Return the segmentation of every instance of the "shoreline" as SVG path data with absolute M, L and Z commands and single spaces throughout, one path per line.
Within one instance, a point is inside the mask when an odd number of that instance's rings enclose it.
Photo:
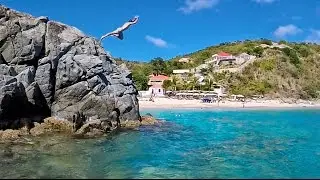
M 242 102 L 224 101 L 219 103 L 203 103 L 199 100 L 181 100 L 165 98 L 154 98 L 154 102 L 150 101 L 143 101 L 139 100 L 139 110 L 166 109 L 189 109 L 222 110 L 230 109 L 231 110 L 287 110 L 291 110 L 298 109 L 296 110 L 305 109 L 320 109 L 320 103 L 316 103 L 312 104 L 308 103 L 283 103 L 277 100 L 267 100 L 259 102 L 253 101 L 248 102 L 244 103 L 244 108 Z
M 320 108 L 319 106 L 311 107 L 268 107 L 263 106 L 259 107 L 248 107 L 244 108 L 236 107 L 172 107 L 174 108 L 168 107 L 140 107 L 140 111 L 151 110 L 214 110 L 221 111 L 225 110 L 234 111 L 239 111 L 244 110 L 242 111 L 250 110 L 254 111 L 265 110 L 274 110 L 272 111 L 283 110 L 320 110 Z

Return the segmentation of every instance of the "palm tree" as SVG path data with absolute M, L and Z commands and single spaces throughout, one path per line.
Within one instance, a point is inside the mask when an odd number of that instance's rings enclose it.
M 173 75 L 172 78 L 172 85 L 175 92 L 177 89 L 177 87 L 179 79 L 176 75 Z
M 196 87 L 199 87 L 200 83 L 199 85 L 199 79 L 193 75 L 194 76 L 191 76 L 187 79 L 189 79 L 188 82 L 188 89 L 193 90 L 195 90 Z
M 207 86 L 210 91 L 212 87 L 212 86 L 216 81 L 216 73 L 212 71 L 208 71 L 206 75 L 206 86 Z

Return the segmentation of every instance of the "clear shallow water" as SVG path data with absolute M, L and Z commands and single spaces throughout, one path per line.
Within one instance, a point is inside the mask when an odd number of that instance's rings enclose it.
M 157 127 L 143 127 L 140 131 L 120 132 L 116 135 L 98 139 L 76 140 L 63 137 L 43 137 L 34 144 L 21 146 L 13 145 L 1 145 L 0 170 L 0 177 L 5 178 L 320 178 L 320 110 L 279 110 L 275 111 L 267 110 L 260 111 L 255 110 L 146 110 L 141 114 L 150 113 L 156 117 L 167 120 L 164 125 Z

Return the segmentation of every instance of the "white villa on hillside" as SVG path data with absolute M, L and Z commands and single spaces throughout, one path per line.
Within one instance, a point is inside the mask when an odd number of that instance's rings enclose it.
M 234 56 L 231 54 L 223 52 L 219 52 L 221 53 L 215 54 L 213 55 L 211 59 L 205 62 L 206 64 L 210 64 L 212 63 L 216 65 L 217 66 L 223 65 L 223 64 L 227 65 L 232 64 L 236 64 L 240 65 L 252 59 L 254 59 L 257 57 L 247 54 L 248 53 L 243 53 L 237 56 Z
M 215 65 L 228 64 L 235 64 L 236 60 L 236 57 L 230 54 L 224 52 L 220 52 L 220 53 L 212 55 L 212 58 L 208 61 L 205 63 L 208 64 L 214 63 Z

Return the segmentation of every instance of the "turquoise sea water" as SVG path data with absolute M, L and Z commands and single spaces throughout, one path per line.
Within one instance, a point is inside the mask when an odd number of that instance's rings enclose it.
M 320 110 L 188 110 L 144 110 L 141 114 L 150 113 L 156 117 L 166 121 L 163 125 L 155 127 L 143 127 L 138 131 L 120 132 L 107 138 L 78 140 L 61 137 L 42 137 L 36 144 L 23 146 L 13 145 L 1 145 L 0 170 L 0 177 L 5 178 L 320 178 Z

